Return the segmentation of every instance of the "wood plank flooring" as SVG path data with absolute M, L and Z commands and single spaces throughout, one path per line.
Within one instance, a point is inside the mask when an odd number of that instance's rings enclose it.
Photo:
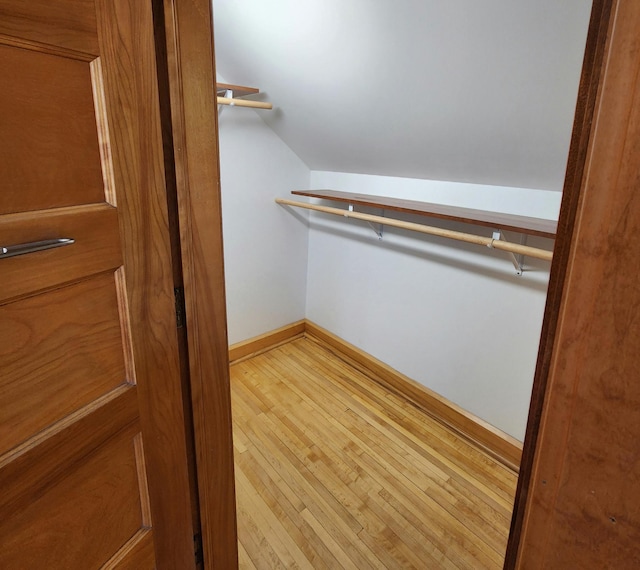
M 311 339 L 302 338 L 231 366 L 240 563 L 242 569 L 305 568 L 309 569 L 370 568 L 465 569 L 502 568 L 517 475 L 454 434 L 403 399 L 391 393 Z

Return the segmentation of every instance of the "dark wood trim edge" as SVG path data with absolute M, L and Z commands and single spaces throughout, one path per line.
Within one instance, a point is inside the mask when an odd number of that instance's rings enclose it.
M 346 341 L 306 319 L 305 335 L 326 347 L 339 357 L 358 368 L 391 391 L 403 397 L 468 441 L 472 443 L 515 472 L 518 472 L 522 450 L 521 443 L 517 440 L 446 399 Z
M 305 332 L 306 321 L 304 319 L 263 334 L 229 346 L 229 358 L 230 364 L 243 360 L 267 351 L 279 345 L 303 336 Z
M 223 255 L 217 113 L 212 8 L 210 0 L 163 0 L 167 46 L 167 56 L 180 234 L 190 378 L 204 562 L 205 569 L 238 567 L 238 551 L 234 468 Z
M 174 294 L 176 289 L 183 289 L 182 262 L 176 180 L 175 163 L 171 117 L 171 107 L 167 55 L 167 42 L 163 4 L 163 0 L 152 0 L 154 23 L 159 98 L 163 145 L 166 192 L 173 275 Z M 180 362 L 182 401 L 184 413 L 186 442 L 188 457 L 193 533 L 198 535 L 201 531 L 196 466 L 196 456 L 193 421 L 193 412 L 191 400 L 191 389 L 189 375 L 188 344 L 186 327 L 178 327 L 177 331 Z
M 516 569 L 517 560 L 530 485 L 543 408 L 546 396 L 552 350 L 554 345 L 569 256 L 573 241 L 574 229 L 583 180 L 589 142 L 591 137 L 591 127 L 594 117 L 612 10 L 613 0 L 594 0 L 588 32 L 578 95 L 557 233 L 555 244 L 535 375 L 523 450 L 521 466 L 504 566 L 505 570 Z

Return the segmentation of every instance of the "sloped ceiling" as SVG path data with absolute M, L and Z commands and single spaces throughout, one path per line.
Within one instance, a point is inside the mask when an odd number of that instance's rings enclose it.
M 261 111 L 262 118 L 311 169 L 477 183 L 554 190 L 562 187 L 591 4 L 590 0 L 213 0 L 218 73 L 228 82 L 258 87 L 275 106 L 275 111 Z

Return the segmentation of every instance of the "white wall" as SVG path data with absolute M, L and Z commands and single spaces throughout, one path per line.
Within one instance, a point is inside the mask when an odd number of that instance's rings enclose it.
M 310 170 L 263 122 L 256 111 L 238 108 L 225 108 L 219 119 L 223 228 L 229 340 L 231 344 L 250 338 L 303 318 L 305 313 L 308 240 L 307 215 L 299 211 L 293 215 L 274 203 L 275 196 L 288 196 L 291 190 L 309 188 Z
M 229 342 L 236 343 L 306 317 L 324 327 L 518 439 L 523 439 L 548 281 L 548 263 L 528 259 L 529 270 L 517 277 L 505 253 L 385 227 L 384 239 L 380 242 L 370 228 L 360 222 L 284 208 L 273 203 L 276 196 L 290 197 L 291 189 L 323 188 L 399 197 L 552 219 L 557 216 L 561 195 L 556 192 L 326 172 L 312 172 L 263 122 L 257 112 L 246 109 L 225 109 L 220 118 L 220 149 Z M 551 248 L 550 240 L 530 238 L 530 244 Z M 468 225 L 449 223 L 444 226 L 468 232 Z M 488 228 L 472 228 L 490 236 Z M 424 223 L 424 218 L 404 218 Z
M 518 439 L 524 436 L 547 287 L 549 263 L 527 258 L 529 270 L 517 277 L 506 253 L 386 227 L 382 242 L 365 223 L 312 213 L 311 218 L 307 291 L 307 318 L 322 326 Z M 311 187 L 396 196 L 468 207 L 550 218 L 558 216 L 560 193 L 444 184 L 438 182 L 323 172 L 311 172 Z M 491 235 L 490 229 L 449 222 L 446 227 L 463 231 L 475 230 L 484 235 Z M 553 242 L 542 238 L 529 238 L 529 244 L 550 249 Z M 404 217 L 425 224 L 425 218 Z
M 284 112 L 265 115 L 265 121 L 313 169 L 431 179 L 476 182 L 561 191 L 563 182 L 592 0 L 303 0 L 214 0 L 217 69 L 234 83 L 260 86 Z

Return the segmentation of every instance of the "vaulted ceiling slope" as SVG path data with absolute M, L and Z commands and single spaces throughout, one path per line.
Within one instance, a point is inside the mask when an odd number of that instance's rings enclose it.
M 260 87 L 277 109 L 260 113 L 264 120 L 311 169 L 466 182 L 561 191 L 563 181 L 590 10 L 590 0 L 213 0 L 218 73 L 229 82 Z

